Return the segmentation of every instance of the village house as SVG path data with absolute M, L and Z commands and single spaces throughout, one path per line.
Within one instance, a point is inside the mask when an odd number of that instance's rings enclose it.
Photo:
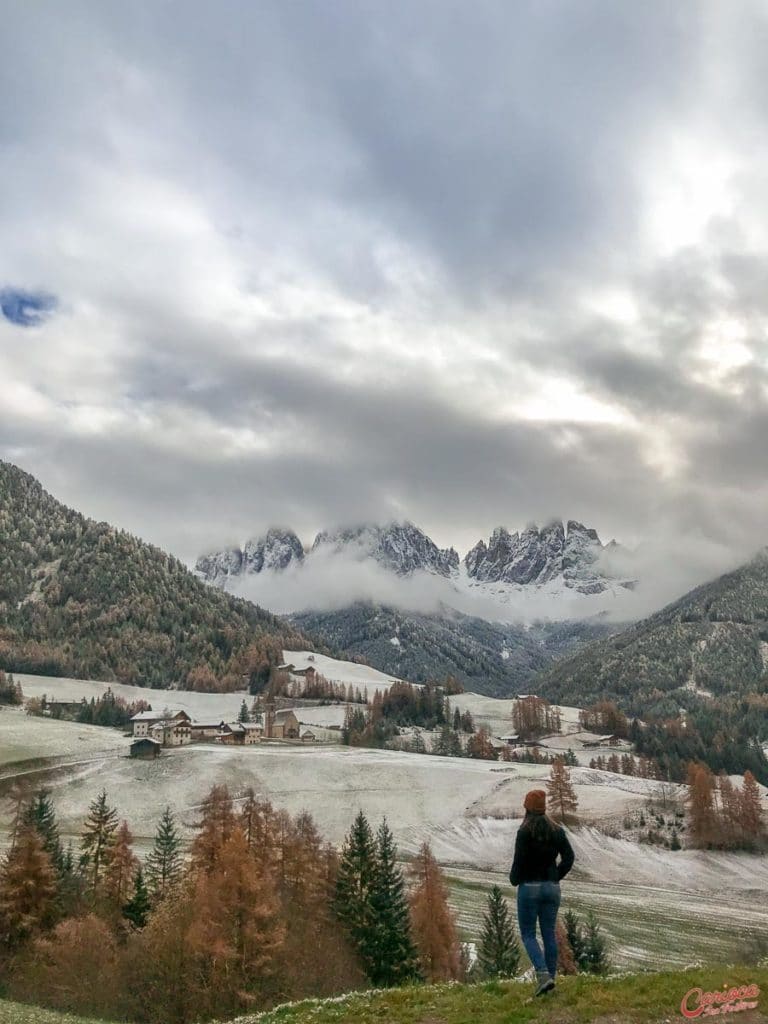
M 167 710 L 157 712 L 150 710 L 140 712 L 133 716 L 131 720 L 133 731 L 133 736 L 137 738 L 148 736 L 151 727 L 163 721 L 186 722 L 188 725 L 191 721 L 190 717 L 185 711 L 181 710 L 171 715 Z
M 189 744 L 192 740 L 191 722 L 183 711 L 184 718 L 175 717 L 171 719 L 165 719 L 150 725 L 148 732 L 150 738 L 155 740 L 165 747 L 174 747 Z
M 263 725 L 259 722 L 248 722 L 244 723 L 236 722 L 223 724 L 217 736 L 217 741 L 226 745 L 252 745 L 260 742 L 263 732 Z
M 214 721 L 214 720 L 199 722 L 194 720 L 190 724 L 192 742 L 214 739 L 219 735 L 225 723 L 223 719 Z
M 147 737 L 141 737 L 133 741 L 130 746 L 130 757 L 140 759 L 154 759 L 160 755 L 162 745 L 157 740 Z
M 588 749 L 598 747 L 615 746 L 619 746 L 621 742 L 621 738 L 615 734 L 608 734 L 604 735 L 598 736 L 593 739 L 583 743 L 583 748 Z

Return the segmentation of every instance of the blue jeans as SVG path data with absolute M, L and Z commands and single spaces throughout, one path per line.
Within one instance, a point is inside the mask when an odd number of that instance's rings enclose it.
M 534 882 L 518 885 L 517 902 L 518 920 L 521 937 L 527 953 L 536 971 L 547 970 L 554 979 L 556 973 L 558 953 L 555 931 L 556 921 L 561 898 L 559 882 Z M 536 936 L 536 928 L 537 920 L 540 926 L 544 949 L 543 953 Z

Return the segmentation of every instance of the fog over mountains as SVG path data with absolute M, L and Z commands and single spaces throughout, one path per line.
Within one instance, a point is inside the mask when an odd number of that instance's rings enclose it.
M 320 532 L 307 549 L 294 531 L 275 527 L 239 546 L 224 549 L 198 558 L 196 573 L 208 583 L 231 592 L 258 597 L 275 610 L 285 612 L 339 608 L 364 598 L 414 610 L 437 610 L 441 604 L 490 620 L 581 619 L 608 612 L 623 616 L 626 595 L 638 584 L 632 569 L 633 554 L 612 541 L 604 546 L 595 530 L 570 519 L 566 524 L 556 520 L 541 527 L 530 525 L 518 533 L 499 526 L 487 541 L 481 539 L 462 559 L 453 547 L 439 548 L 425 532 L 409 521 L 361 525 Z

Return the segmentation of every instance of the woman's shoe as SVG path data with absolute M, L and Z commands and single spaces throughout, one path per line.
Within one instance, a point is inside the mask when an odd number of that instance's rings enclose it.
M 545 969 L 545 971 L 536 971 L 537 988 L 535 992 L 535 996 L 540 996 L 552 990 L 555 986 L 555 981 Z

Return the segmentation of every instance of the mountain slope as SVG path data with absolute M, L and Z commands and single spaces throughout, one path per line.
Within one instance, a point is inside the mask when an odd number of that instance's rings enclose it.
M 561 654 L 607 633 L 613 627 L 600 623 L 576 623 L 548 624 L 526 627 L 491 622 L 447 609 L 441 615 L 410 612 L 371 603 L 360 602 L 339 611 L 298 613 L 290 618 L 292 622 L 334 648 L 365 657 L 369 664 L 381 671 L 416 682 L 455 676 L 466 689 L 492 696 L 509 696 L 525 691 L 535 675 Z
M 52 498 L 34 478 L 6 462 L 0 462 L 0 667 L 12 670 L 105 679 L 162 687 L 183 683 L 192 669 L 208 669 L 218 678 L 250 672 L 266 658 L 280 659 L 281 648 L 313 646 L 294 627 L 255 606 L 203 584 L 176 559 L 126 533 L 88 519 Z
M 704 697 L 768 693 L 768 556 L 762 554 L 746 565 L 694 590 L 666 608 L 618 634 L 571 655 L 550 668 L 537 681 L 538 691 L 549 697 L 587 703 L 605 696 L 621 700 L 628 707 L 640 713 L 654 700 L 679 690 Z

